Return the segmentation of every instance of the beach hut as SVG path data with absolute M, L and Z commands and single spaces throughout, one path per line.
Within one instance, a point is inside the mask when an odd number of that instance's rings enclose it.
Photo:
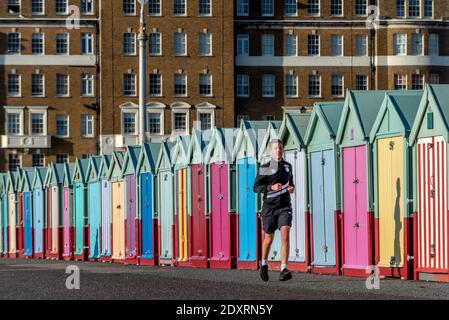
M 21 169 L 16 170 L 18 171 L 12 172 L 7 172 L 6 185 L 8 213 L 7 222 L 8 220 L 8 258 L 17 258 L 18 254 L 17 249 L 17 236 L 18 218 L 17 191 L 18 183 L 21 173 Z
M 35 168 L 34 180 L 32 185 L 33 191 L 33 219 L 34 241 L 33 240 L 34 248 L 34 257 L 42 259 L 45 258 L 46 234 L 46 218 L 45 214 L 46 210 L 45 185 L 44 183 L 48 167 L 41 167 L 39 168 Z
M 17 178 L 17 185 L 16 189 L 17 203 L 16 205 L 17 209 L 17 226 L 16 231 L 17 243 L 17 247 L 16 249 L 17 253 L 17 257 L 21 258 L 25 257 L 23 255 L 24 250 L 23 239 L 23 194 L 22 190 L 23 176 L 23 168 L 22 168 Z
M 337 133 L 336 141 L 340 148 L 340 162 L 342 201 L 342 270 L 343 275 L 366 276 L 374 262 L 374 229 L 373 184 L 372 167 L 373 163 L 372 146 L 369 137 L 372 127 L 382 104 L 386 91 L 348 91 L 345 100 Z
M 137 209 L 138 205 L 137 196 L 137 186 L 136 175 L 137 163 L 139 159 L 141 148 L 140 146 L 128 146 L 125 155 L 123 163 L 122 173 L 125 186 L 125 203 L 126 207 L 125 214 L 125 262 L 128 264 L 137 264 L 140 253 L 140 247 L 139 245 L 141 237 L 140 233 L 141 229 L 140 222 L 142 221 L 137 216 Z
M 174 265 L 176 261 L 175 250 L 174 209 L 175 194 L 174 183 L 174 177 L 171 158 L 174 146 L 174 142 L 162 142 L 161 146 L 161 150 L 157 159 L 156 165 L 157 197 L 158 222 L 159 236 L 159 265 Z
M 92 156 L 90 158 L 86 173 L 87 184 L 88 212 L 88 217 L 89 225 L 88 229 L 89 239 L 89 248 L 88 259 L 92 261 L 97 261 L 100 257 L 101 219 L 102 201 L 101 192 L 102 186 L 101 181 L 99 178 L 99 173 L 101 164 L 103 157 L 101 156 Z
M 310 265 L 310 247 L 309 242 L 310 220 L 310 216 L 308 208 L 307 171 L 307 153 L 304 138 L 310 118 L 310 113 L 285 113 L 278 136 L 283 141 L 284 149 L 284 159 L 292 165 L 293 172 L 292 172 L 295 189 L 294 193 L 290 194 L 292 206 L 292 225 L 290 233 L 290 246 L 288 262 L 289 264 L 289 269 L 299 271 L 309 271 Z
M 339 151 L 335 141 L 337 131 L 344 102 L 337 102 L 315 103 L 303 142 L 307 145 L 308 163 L 308 199 L 310 215 L 309 239 L 310 247 L 310 260 L 311 272 L 318 273 L 340 274 L 341 262 L 341 247 L 340 242 L 341 232 L 340 228 L 341 208 L 340 198 Z
M 236 180 L 237 188 L 237 246 L 238 250 L 237 269 L 256 269 L 259 267 L 258 262 L 260 260 L 261 228 L 261 222 L 257 213 L 260 212 L 261 206 L 260 195 L 256 195 L 253 189 L 258 167 L 257 163 L 259 149 L 268 129 L 269 122 L 265 121 L 246 121 L 242 120 L 237 135 L 232 157 L 233 161 L 237 166 L 237 175 Z
M 89 164 L 89 159 L 76 159 L 74 171 L 73 175 L 74 203 L 75 243 L 74 259 L 76 260 L 83 261 L 87 259 L 88 254 L 89 242 L 88 221 L 88 217 L 87 178 L 86 174 L 87 172 L 87 168 Z
M 191 138 L 191 142 L 188 149 L 187 158 L 190 168 L 190 183 L 187 187 L 191 190 L 190 194 L 191 198 L 191 211 L 188 231 L 190 235 L 190 245 L 191 247 L 189 259 L 192 267 L 205 268 L 209 267 L 209 238 L 210 218 L 206 209 L 207 202 L 206 191 L 207 191 L 206 184 L 207 171 L 204 163 L 204 159 L 206 148 L 210 141 L 212 132 L 211 130 L 202 131 L 194 129 Z
M 111 198 L 111 184 L 108 178 L 108 174 L 112 158 L 112 155 L 103 155 L 98 176 L 98 177 L 101 182 L 101 251 L 99 260 L 103 262 L 111 262 L 112 256 L 112 241 L 111 237 L 112 231 L 112 221 Z
M 65 260 L 69 260 L 73 259 L 74 255 L 75 247 L 75 227 L 74 218 L 73 183 L 73 176 L 75 167 L 75 163 L 64 163 L 63 180 L 63 215 L 62 248 L 62 258 Z
M 22 204 L 21 204 L 23 215 L 23 253 L 23 257 L 28 258 L 33 258 L 33 215 L 32 194 L 33 190 L 32 185 L 34 180 L 35 170 L 34 168 L 26 168 L 28 169 L 23 169 L 21 182 L 19 187 L 19 191 L 22 195 Z
M 145 143 L 142 147 L 136 170 L 136 174 L 138 181 L 139 208 L 141 223 L 141 253 L 139 261 L 139 265 L 148 265 L 153 266 L 158 264 L 158 231 L 157 208 L 156 171 L 156 164 L 161 148 L 161 143 Z
M 189 187 L 190 186 L 191 176 L 190 168 L 187 156 L 189 147 L 191 140 L 191 136 L 179 136 L 172 152 L 172 164 L 174 172 L 175 202 L 175 256 L 177 259 L 177 266 L 185 267 L 190 265 L 189 257 L 191 256 L 191 239 L 192 235 L 189 231 L 189 226 L 191 226 L 191 191 Z
M 112 157 L 107 178 L 111 183 L 111 193 L 112 215 L 112 261 L 123 263 L 125 262 L 125 187 L 122 177 L 122 169 L 124 158 L 124 153 L 119 151 L 114 151 Z
M 449 131 L 449 85 L 426 85 L 415 120 L 413 124 L 408 143 L 413 147 L 414 199 L 413 227 L 414 233 L 414 279 L 438 281 L 449 281 L 449 267 L 448 260 L 449 254 L 448 231 L 448 153 Z
M 63 186 L 64 164 L 58 164 L 53 163 L 49 164 L 45 181 L 45 185 L 47 189 L 47 233 L 47 257 L 54 259 L 61 259 L 62 255 L 62 246 L 63 206 Z
M 413 256 L 412 238 L 413 234 L 412 214 L 413 210 L 412 203 L 408 201 L 413 198 L 412 177 L 412 151 L 408 144 L 408 139 L 423 93 L 420 89 L 412 91 L 403 91 L 386 94 L 370 134 L 370 141 L 373 146 L 374 155 L 373 160 L 375 219 L 375 264 L 379 269 L 380 275 L 408 279 L 412 276 L 411 269 L 413 265 L 412 260 L 407 257 Z
M 210 217 L 210 233 L 209 237 L 210 255 L 210 267 L 215 268 L 230 269 L 236 266 L 237 253 L 236 240 L 236 169 L 232 157 L 232 153 L 237 132 L 236 128 L 214 128 L 204 158 L 204 162 L 207 169 L 207 211 Z

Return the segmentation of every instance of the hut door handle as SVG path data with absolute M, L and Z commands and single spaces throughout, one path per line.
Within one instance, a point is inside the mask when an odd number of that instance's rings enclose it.
M 353 227 L 355 228 L 359 228 L 360 226 L 358 222 L 356 223 L 355 223 Z
M 250 191 L 250 187 L 248 185 L 246 188 L 246 191 L 250 192 L 248 191 Z
M 218 199 L 222 200 L 224 198 L 222 194 L 219 194 L 218 197 Z
M 120 209 L 121 209 L 121 206 L 119 205 L 115 208 Z
M 359 183 L 359 179 L 357 177 L 353 182 L 353 183 L 358 184 Z

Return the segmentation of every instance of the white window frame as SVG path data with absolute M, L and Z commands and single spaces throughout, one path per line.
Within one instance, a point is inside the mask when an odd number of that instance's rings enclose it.
M 201 125 L 200 122 L 200 115 L 203 114 L 210 114 L 211 116 L 211 129 L 215 127 L 215 112 L 216 106 L 210 103 L 207 102 L 196 105 L 195 107 L 197 111 L 196 119 L 197 119 L 199 127 Z M 201 130 L 201 126 L 196 129 Z
M 344 75 L 340 74 L 332 74 L 331 76 L 331 96 L 339 98 L 344 97 L 345 91 L 345 86 Z M 341 80 L 341 94 L 335 94 L 332 92 L 333 90 L 334 84 L 333 82 L 336 77 L 339 77 Z
M 366 17 L 368 14 L 368 8 L 369 4 L 368 0 L 363 0 L 361 1 L 365 1 L 366 5 L 365 13 L 363 14 L 361 14 L 357 13 L 358 4 L 357 3 L 358 0 L 355 0 L 354 4 L 355 6 L 354 11 L 354 15 L 358 17 Z
M 46 136 L 48 133 L 48 107 L 30 107 L 29 105 L 29 128 L 28 128 L 30 137 L 31 136 Z M 42 114 L 43 116 L 43 133 L 41 134 L 33 133 L 32 130 L 32 115 L 34 114 Z
M 163 75 L 159 73 L 155 74 L 156 73 L 154 73 L 150 74 L 150 75 L 148 84 L 150 90 L 151 87 L 151 76 L 154 75 L 158 75 L 160 78 L 160 94 L 153 94 L 152 95 L 151 90 L 149 92 L 149 96 L 152 97 L 162 97 L 163 95 Z
M 61 12 L 56 11 L 56 10 L 57 7 L 55 2 L 55 14 L 59 16 L 68 15 L 69 11 L 68 13 L 68 9 L 69 5 L 68 0 L 63 0 L 61 1 L 65 1 L 66 9 L 66 11 L 65 12 L 59 11 Z
M 123 55 L 126 56 L 136 56 L 137 52 L 137 36 L 135 32 L 124 32 L 123 35 Z M 126 50 L 124 50 L 128 47 L 133 47 L 133 52 L 126 52 Z M 134 46 L 131 46 L 125 42 L 128 40 L 134 41 L 133 42 Z
M 95 136 L 95 119 L 93 115 L 87 114 L 82 114 L 80 117 L 80 128 L 81 138 L 94 138 Z M 92 132 L 91 134 L 87 133 L 88 134 L 83 133 L 83 119 L 86 119 L 86 126 L 87 124 L 87 123 L 91 122 L 92 126 Z
M 213 44 L 213 38 L 212 33 L 208 32 L 201 32 L 199 35 L 199 56 L 206 57 L 214 56 L 212 51 L 213 47 L 212 42 Z M 209 52 L 204 54 L 201 51 L 202 46 L 204 45 L 201 40 L 203 35 L 205 35 L 207 40 L 208 37 L 209 45 Z M 205 47 L 207 47 L 206 45 Z
M 285 16 L 290 17 L 296 17 L 298 14 L 297 0 L 285 0 L 285 13 L 284 11 Z M 292 4 L 287 4 L 287 2 L 294 2 L 295 8 L 295 13 L 291 13 L 287 11 L 287 7 L 288 9 L 290 5 L 294 5 Z
M 149 5 L 149 9 L 148 7 L 149 13 L 149 15 L 152 16 L 162 16 L 162 0 L 157 0 L 159 3 L 159 13 L 154 13 L 150 11 L 150 3 Z
M 412 50 L 411 54 L 417 56 L 422 56 L 424 53 L 424 35 L 421 33 L 413 33 L 411 37 L 412 41 Z M 420 46 L 417 46 L 418 43 L 420 43 Z M 415 51 L 415 49 L 418 49 L 418 51 Z M 415 40 L 419 40 L 420 41 L 415 41 Z
M 408 82 L 407 75 L 405 74 L 394 74 L 394 90 L 406 90 L 408 89 Z M 397 88 L 399 77 L 404 80 L 405 78 L 405 89 L 404 88 L 402 89 Z
M 285 96 L 288 98 L 297 98 L 298 96 L 298 76 L 294 74 L 286 74 L 285 77 Z M 295 94 L 292 95 L 287 93 L 288 78 L 290 78 L 294 79 L 295 83 L 296 83 L 295 86 L 296 87 Z
M 338 57 L 344 56 L 344 36 L 340 34 L 334 34 L 332 35 L 331 36 L 331 56 Z M 334 54 L 334 44 L 337 44 L 337 48 L 341 51 L 340 54 Z M 334 39 L 337 39 L 337 43 L 334 43 Z
M 308 0 L 307 5 L 308 6 L 307 11 L 308 16 L 315 17 L 316 17 L 320 16 L 321 12 L 321 0 Z M 311 1 L 317 2 L 317 4 L 313 4 L 318 6 L 318 12 L 314 13 L 310 13 L 312 12 L 308 9 L 310 9 Z
M 175 1 L 178 1 L 176 0 L 172 0 L 173 2 L 173 16 L 187 16 L 188 6 L 187 0 L 182 0 L 180 1 L 184 1 L 184 13 L 175 13 Z
M 9 15 L 20 15 L 22 11 L 22 5 L 21 0 L 17 0 L 18 5 L 19 7 L 19 11 L 17 13 L 13 12 L 8 12 Z M 9 0 L 8 1 L 6 5 L 7 10 L 8 9 L 10 5 Z
M 42 47 L 42 52 L 38 53 L 36 53 L 32 52 L 32 55 L 45 55 L 45 34 L 42 32 L 33 32 L 31 38 L 31 47 L 33 50 L 33 46 L 34 36 L 36 35 L 40 35 L 42 38 L 41 37 L 42 43 L 41 42 Z
M 138 109 L 124 108 L 122 108 L 121 113 L 121 134 L 124 136 L 134 136 L 138 135 L 138 130 L 139 122 L 138 115 L 139 117 Z M 129 114 L 134 115 L 134 132 L 130 132 L 126 133 L 125 130 L 125 114 Z
M 45 97 L 46 89 L 46 79 L 44 74 L 32 74 L 31 77 L 31 97 Z M 41 94 L 37 94 L 33 93 L 32 89 L 33 85 L 33 77 L 35 76 L 40 76 L 42 79 L 42 92 Z
M 172 132 L 176 135 L 184 135 L 184 134 L 188 135 L 190 131 L 190 110 L 191 106 L 189 104 L 182 102 L 177 102 L 175 103 L 174 103 L 170 106 L 171 110 L 172 128 Z M 175 130 L 175 115 L 176 113 L 185 114 L 186 116 L 186 129 L 185 131 Z
M 213 95 L 213 76 L 209 74 L 200 74 L 199 77 L 198 82 L 199 80 L 199 95 L 202 97 L 212 97 Z M 201 81 L 202 77 L 208 77 L 210 80 L 210 94 L 201 94 Z
M 421 18 L 423 13 L 421 9 L 422 4 L 421 0 L 417 0 L 415 1 L 418 1 L 418 7 L 414 6 L 415 9 L 416 7 L 418 11 L 418 15 L 412 15 L 410 14 L 412 10 L 411 2 L 415 0 L 407 0 L 407 5 L 408 3 L 407 10 L 407 17 L 414 19 L 419 18 Z
M 198 5 L 199 5 L 198 12 L 200 17 L 209 17 L 213 15 L 212 13 L 213 9 L 213 0 L 209 0 L 210 2 L 210 12 L 207 14 L 202 13 L 200 12 L 201 4 L 201 0 L 199 0 Z
M 298 56 L 298 36 L 295 34 L 287 34 L 285 37 L 285 51 L 284 55 L 287 56 Z M 289 52 L 289 47 L 292 48 L 294 48 L 294 52 Z M 289 42 L 289 39 L 294 39 L 294 41 L 293 43 Z
M 237 35 L 237 48 L 236 53 L 237 51 L 237 56 L 249 56 L 249 46 L 250 48 L 249 41 L 249 35 L 247 34 L 241 34 Z
M 261 0 L 260 5 L 261 3 L 261 16 L 264 17 L 270 17 L 274 16 L 275 8 L 274 4 L 274 0 Z M 266 8 L 267 7 L 271 9 L 271 12 L 266 13 L 265 11 L 264 13 L 264 8 Z
M 45 165 L 46 159 L 45 154 L 38 152 L 33 154 L 32 155 L 32 167 L 44 167 Z M 42 156 L 43 160 L 42 158 L 43 162 L 42 160 L 42 165 L 35 165 L 34 161 L 34 157 L 38 155 L 41 156 Z
M 406 56 L 407 54 L 407 34 L 403 33 L 397 34 L 399 33 L 397 33 L 393 35 L 393 55 L 398 56 Z
M 31 3 L 31 14 L 34 15 L 38 16 L 41 15 L 45 15 L 45 0 L 41 0 L 42 2 L 42 11 L 38 12 L 37 11 L 33 11 L 33 2 L 34 0 Z
M 82 33 L 81 34 L 81 54 L 84 55 L 92 55 L 95 53 L 94 44 L 94 34 L 91 32 L 84 32 Z M 85 45 L 84 48 L 84 49 L 88 49 L 83 51 L 83 44 Z M 89 48 L 88 44 L 90 44 L 91 50 L 89 50 Z
M 186 48 L 188 47 L 187 44 L 188 38 L 187 33 L 183 32 L 176 32 L 173 39 L 174 43 L 174 56 L 187 56 L 188 49 Z M 183 35 L 184 41 L 184 52 L 182 53 L 178 53 L 176 47 L 177 49 L 178 42 L 176 41 L 177 39 L 177 35 Z M 178 44 L 182 46 L 182 42 Z M 182 37 L 177 40 L 181 39 L 182 41 Z
M 20 168 L 22 165 L 22 158 L 20 154 L 14 153 L 10 153 L 8 156 L 8 170 L 11 171 L 16 172 L 18 168 Z M 10 167 L 10 161 L 9 157 L 13 155 L 17 157 L 19 163 L 18 164 L 16 168 L 17 169 L 13 171 Z
M 321 75 L 317 75 L 311 74 L 308 77 L 308 96 L 311 98 L 321 98 L 322 94 L 322 79 Z M 311 81 L 311 77 L 317 77 L 319 81 L 319 93 L 318 95 L 314 95 L 310 93 Z
M 94 15 L 95 9 L 95 0 L 81 0 L 80 7 L 80 11 L 82 15 Z M 91 11 L 84 11 L 82 10 L 83 6 L 83 2 L 91 2 Z
M 440 44 L 439 46 L 440 39 L 439 34 L 435 33 L 431 33 L 428 37 L 428 55 L 433 56 L 439 56 L 440 50 Z M 431 42 L 433 38 L 436 39 L 436 42 L 432 44 L 432 42 Z M 433 47 L 435 48 L 435 52 L 431 52 L 431 48 Z
M 81 96 L 84 97 L 94 97 L 95 95 L 95 76 L 91 74 L 82 74 L 81 77 Z M 91 82 L 92 86 L 92 92 L 90 93 L 88 92 L 84 93 L 83 90 L 83 81 L 87 81 L 86 85 L 89 82 Z
M 265 98 L 274 98 L 276 95 L 276 79 L 275 75 L 271 74 L 263 74 L 262 77 L 262 97 Z M 268 86 L 269 83 L 271 90 L 272 88 L 272 93 L 265 93 L 264 87 L 265 88 L 269 87 Z
M 184 97 L 188 96 L 189 91 L 188 90 L 188 79 L 187 75 L 182 73 L 183 74 L 177 73 L 174 76 L 174 80 L 173 85 L 174 83 L 173 89 L 173 93 L 174 97 Z M 185 94 L 177 94 L 176 91 L 176 77 L 179 76 L 183 76 L 185 80 Z
M 249 16 L 250 7 L 249 4 L 249 0 L 237 0 L 236 9 L 238 18 L 239 17 L 245 17 Z M 247 9 L 246 10 L 246 11 L 243 10 Z
M 25 107 L 23 106 L 4 106 L 5 114 L 5 126 L 4 124 L 5 131 L 5 135 L 12 136 L 23 136 L 24 134 L 24 111 Z M 11 114 L 9 113 L 18 114 L 19 114 L 19 133 L 15 134 L 9 134 L 8 129 L 8 114 Z
M 411 77 L 411 90 L 423 90 L 426 82 L 425 80 L 425 76 L 422 74 L 413 73 Z M 414 86 L 416 82 L 414 81 L 416 76 L 418 76 L 422 81 L 420 82 L 421 86 L 421 88 L 419 89 L 415 89 Z
M 56 81 L 55 86 L 56 84 L 56 91 L 55 89 L 56 95 L 56 97 L 69 97 L 70 95 L 70 75 L 66 74 L 56 74 Z M 59 94 L 57 89 L 58 85 L 58 75 L 65 76 L 67 77 L 67 94 L 63 95 L 64 94 Z
M 22 81 L 21 83 L 22 78 L 20 74 L 12 74 L 12 73 L 7 75 L 7 96 L 10 97 L 22 97 Z M 11 95 L 9 91 L 9 75 L 13 75 L 18 77 L 19 93 L 15 95 Z
M 66 153 L 60 153 L 56 154 L 56 160 L 55 158 L 56 163 L 68 163 L 70 158 L 68 157 L 70 156 Z M 67 159 L 64 161 L 58 161 L 58 155 L 59 157 L 63 156 Z M 60 157 L 59 159 L 61 159 Z
M 395 8 L 396 12 L 396 17 L 401 18 L 405 18 L 407 14 L 407 9 L 406 0 L 396 0 Z M 401 15 L 399 14 L 402 13 Z M 402 2 L 399 2 L 400 1 Z
M 55 136 L 59 138 L 69 138 L 70 136 L 70 116 L 66 114 L 57 114 L 55 117 L 55 126 L 56 132 Z M 59 135 L 58 132 L 58 126 L 57 121 L 58 123 L 58 117 L 66 117 L 67 123 L 67 134 L 65 135 Z
M 162 33 L 160 32 L 151 32 L 148 36 L 149 54 L 151 56 L 162 56 Z M 151 52 L 151 48 L 152 48 L 150 37 L 155 34 L 158 38 L 158 53 L 155 53 Z
M 332 9 L 333 7 L 332 0 L 331 0 L 330 5 L 330 15 L 333 17 L 340 17 L 344 16 L 344 0 L 341 0 L 341 14 L 332 14 Z
M 261 55 L 264 56 L 274 56 L 275 54 L 275 38 L 273 34 L 262 34 L 261 37 Z M 267 53 L 265 50 L 266 48 L 270 48 L 270 52 Z M 269 39 L 270 43 L 266 43 Z M 270 46 L 267 45 L 270 44 Z
M 434 4 L 435 6 L 435 1 L 433 0 L 423 0 L 423 14 L 424 18 L 426 18 L 433 19 L 435 10 Z M 431 15 L 426 15 L 426 1 L 431 1 Z
M 122 14 L 125 16 L 135 16 L 137 11 L 137 5 L 136 0 L 129 0 L 134 3 L 134 12 L 130 13 L 125 13 L 124 3 L 123 0 L 122 1 Z
M 67 32 L 58 32 L 55 37 L 55 49 L 56 55 L 70 55 L 70 34 Z M 65 53 L 58 53 L 57 50 L 57 39 L 59 34 L 64 34 L 66 35 L 66 39 L 67 43 L 66 42 L 67 52 Z
M 123 96 L 128 97 L 133 97 L 137 96 L 137 92 L 138 90 L 137 85 L 138 87 L 137 79 L 137 75 L 133 73 L 124 73 L 123 76 L 123 86 L 122 88 Z M 127 78 L 129 81 L 129 79 L 134 80 L 134 93 L 126 93 L 126 88 L 127 86 L 131 88 L 131 85 L 126 82 Z
M 364 91 L 369 90 L 369 79 L 367 75 L 359 74 L 357 74 L 356 77 L 355 82 L 356 90 Z M 359 77 L 363 77 L 366 82 L 366 89 L 359 89 L 358 86 L 357 78 Z
M 158 102 L 151 102 L 147 104 L 146 109 L 146 126 L 145 130 L 146 132 L 150 137 L 155 136 L 163 136 L 165 133 L 165 108 L 166 108 L 165 104 Z M 149 132 L 149 120 L 148 118 L 150 113 L 159 114 L 160 116 L 160 131 L 158 134 L 152 133 Z
M 21 37 L 21 33 L 19 32 L 9 32 L 7 35 L 7 54 L 12 55 L 21 55 L 22 50 L 21 49 L 21 42 L 22 38 Z M 14 34 L 18 35 L 18 52 L 14 52 L 10 51 L 9 46 L 9 36 L 10 34 Z
M 367 35 L 356 35 L 356 50 L 355 55 L 358 56 L 367 56 L 368 54 L 368 40 Z M 359 44 L 361 45 L 363 44 L 364 52 L 363 54 L 359 54 L 359 49 L 358 51 L 359 45 Z M 363 43 L 360 43 L 358 40 L 358 39 L 362 39 L 364 40 Z
M 237 74 L 236 79 L 236 91 L 237 97 L 241 97 L 246 98 L 250 97 L 250 79 L 249 75 L 241 74 Z M 246 94 L 239 93 L 239 85 L 243 85 L 248 88 L 248 93 Z M 241 83 L 239 83 L 239 79 L 245 79 L 246 81 L 246 83 L 244 83 L 245 81 Z
M 309 34 L 308 37 L 308 56 L 320 56 L 321 54 L 321 39 L 320 35 L 314 34 Z M 310 53 L 310 48 L 311 50 L 312 46 L 317 46 L 317 52 L 316 54 Z M 315 39 L 319 39 L 318 40 L 316 44 L 313 40 L 311 44 L 311 37 L 315 37 Z

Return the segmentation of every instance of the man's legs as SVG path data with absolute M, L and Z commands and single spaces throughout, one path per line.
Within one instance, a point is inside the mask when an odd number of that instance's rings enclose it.
M 282 226 L 280 230 L 281 232 L 281 239 L 282 243 L 281 252 L 281 264 L 283 265 L 287 265 L 288 261 L 288 257 L 290 248 L 290 242 L 289 244 L 290 238 L 290 231 L 291 227 L 287 226 Z
M 264 237 L 262 248 L 262 261 L 267 261 L 268 259 L 269 252 L 274 238 L 274 233 L 272 234 L 263 233 L 265 234 Z

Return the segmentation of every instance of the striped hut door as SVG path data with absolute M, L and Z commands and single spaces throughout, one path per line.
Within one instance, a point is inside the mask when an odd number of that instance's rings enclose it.
M 432 272 L 436 273 L 441 272 L 446 272 L 448 267 L 447 244 L 447 167 L 447 147 L 443 137 L 439 136 L 435 137 L 419 139 L 417 147 L 418 149 L 418 216 L 418 267 L 419 271 Z

